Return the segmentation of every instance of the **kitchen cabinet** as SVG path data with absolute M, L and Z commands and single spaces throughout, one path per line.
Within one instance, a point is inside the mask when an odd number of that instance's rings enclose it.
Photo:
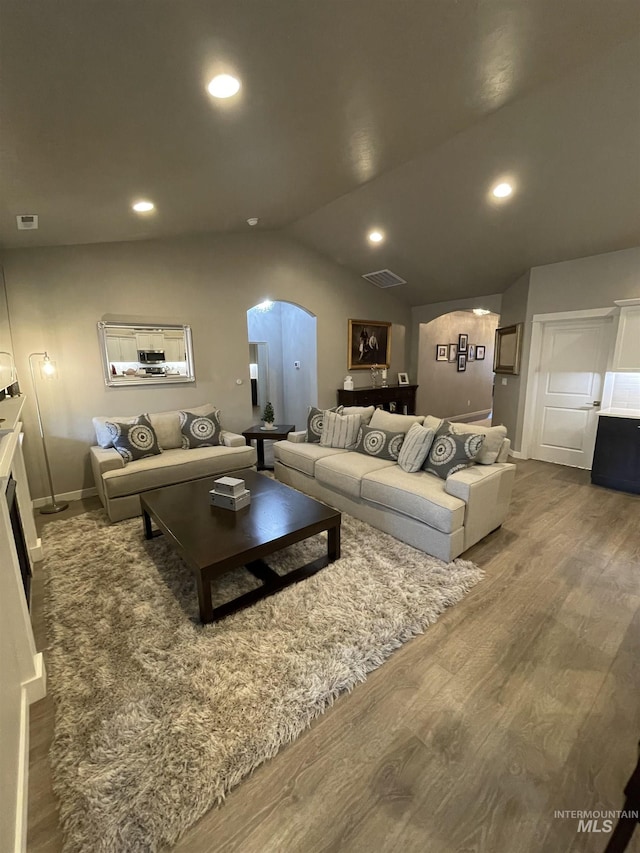
M 163 350 L 164 346 L 164 336 L 162 332 L 153 332 L 149 333 L 136 333 L 137 349 L 140 350 Z
M 614 489 L 640 494 L 640 418 L 611 416 L 600 414 L 599 419 L 591 476 L 592 483 Z
M 612 368 L 613 372 L 621 372 L 625 371 L 640 372 L 640 304 L 621 307 Z
M 401 414 L 415 414 L 415 406 L 417 385 L 395 385 L 384 387 L 367 387 L 351 390 L 337 389 L 338 405 L 351 406 L 368 406 L 372 405 Z
M 108 355 L 111 362 L 138 362 L 137 342 L 135 337 L 131 335 L 110 335 L 106 335 Z
M 182 334 L 178 336 L 164 336 L 164 349 L 166 361 L 171 362 L 182 362 L 186 360 L 186 357 L 184 345 L 184 337 Z

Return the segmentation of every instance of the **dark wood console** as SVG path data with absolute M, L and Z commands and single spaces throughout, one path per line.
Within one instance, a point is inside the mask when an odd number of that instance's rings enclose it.
M 338 405 L 351 406 L 372 406 L 381 407 L 387 411 L 395 412 L 401 414 L 416 414 L 416 399 L 417 385 L 393 385 L 385 387 L 371 387 L 357 388 L 350 391 L 338 388 L 337 395 Z

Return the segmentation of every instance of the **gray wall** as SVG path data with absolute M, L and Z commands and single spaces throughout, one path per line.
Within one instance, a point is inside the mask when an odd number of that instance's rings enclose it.
M 520 323 L 524 323 L 520 374 L 516 376 L 495 375 L 493 422 L 496 425 L 502 424 L 506 426 L 514 449 L 520 449 L 522 430 L 522 423 L 518 416 L 520 408 L 524 409 L 524 404 L 530 335 L 530 326 L 527 322 L 527 306 L 529 291 L 530 271 L 521 276 L 503 295 L 500 327 L 506 327 Z
M 614 307 L 615 300 L 640 297 L 640 247 L 548 265 L 533 267 L 527 276 L 522 277 L 503 294 L 503 308 L 501 326 L 524 321 L 523 353 L 520 377 L 508 377 L 508 386 L 496 385 L 494 422 L 502 422 L 507 426 L 515 450 L 521 450 L 532 319 L 534 315 L 599 308 Z
M 284 414 L 284 398 L 282 374 L 282 332 L 281 309 L 282 303 L 274 302 L 272 308 L 268 311 L 262 311 L 254 307 L 247 312 L 248 337 L 251 342 L 266 342 L 268 346 L 268 389 L 267 396 L 274 408 L 276 422 L 282 423 L 286 422 Z M 257 413 L 258 420 L 262 419 L 263 406 Z
M 440 417 L 455 417 L 473 412 L 490 411 L 492 407 L 493 373 L 493 355 L 495 331 L 499 317 L 495 314 L 478 317 L 467 310 L 450 312 L 419 326 L 419 345 L 417 411 Z M 460 333 L 466 333 L 470 344 L 486 346 L 485 360 L 468 362 L 466 372 L 457 372 L 457 362 L 438 362 L 435 358 L 437 344 L 457 343 Z
M 45 476 L 26 361 L 30 352 L 47 349 L 58 362 L 60 378 L 44 387 L 41 396 L 56 490 L 60 494 L 93 485 L 86 451 L 95 440 L 91 423 L 92 415 L 126 415 L 213 402 L 223 410 L 223 426 L 239 432 L 253 422 L 249 387 L 247 310 L 266 298 L 300 304 L 316 316 L 320 346 L 318 362 L 318 405 L 336 405 L 336 392 L 347 372 L 347 318 L 392 321 L 393 327 L 391 371 L 406 371 L 405 334 L 411 311 L 389 292 L 380 290 L 319 255 L 280 235 L 263 233 L 4 251 L 2 256 L 20 381 L 29 397 L 25 410 L 25 452 L 33 498 L 46 495 Z M 104 382 L 95 323 L 105 314 L 146 316 L 150 319 L 192 324 L 196 383 L 161 387 L 106 388 Z

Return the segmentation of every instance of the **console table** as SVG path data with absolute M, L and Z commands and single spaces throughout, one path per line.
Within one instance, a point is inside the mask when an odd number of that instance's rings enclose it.
M 372 406 L 381 407 L 387 411 L 403 414 L 415 414 L 417 385 L 391 385 L 386 387 L 375 387 L 371 386 L 350 390 L 338 389 L 337 394 L 338 405 L 351 406 Z

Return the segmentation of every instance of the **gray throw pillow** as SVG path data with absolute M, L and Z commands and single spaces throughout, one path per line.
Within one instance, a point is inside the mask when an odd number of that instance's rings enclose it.
M 473 464 L 483 445 L 485 436 L 477 434 L 458 435 L 450 433 L 435 437 L 429 455 L 423 467 L 426 471 L 436 475 L 442 479 L 446 480 L 448 476 Z
M 320 443 L 322 432 L 324 417 L 324 411 L 337 412 L 340 407 L 336 407 L 325 410 L 310 406 L 308 410 L 307 423 L 307 428 L 306 443 Z
M 428 429 L 416 423 L 411 426 L 406 435 L 398 457 L 398 464 L 406 473 L 416 473 L 421 469 L 428 455 L 434 439 L 435 433 L 433 429 Z
M 397 462 L 402 445 L 405 438 L 405 432 L 392 432 L 368 426 L 361 426 L 358 436 L 357 444 L 354 449 L 355 451 L 378 458 Z
M 136 418 L 134 423 L 115 421 L 106 421 L 105 425 L 111 436 L 113 446 L 126 463 L 160 454 L 162 452 L 157 440 L 157 436 L 147 414 L 142 414 Z
M 186 411 L 178 411 L 182 440 L 182 449 L 190 449 L 217 446 L 221 444 L 221 426 L 219 418 L 220 410 L 213 410 L 205 415 Z

